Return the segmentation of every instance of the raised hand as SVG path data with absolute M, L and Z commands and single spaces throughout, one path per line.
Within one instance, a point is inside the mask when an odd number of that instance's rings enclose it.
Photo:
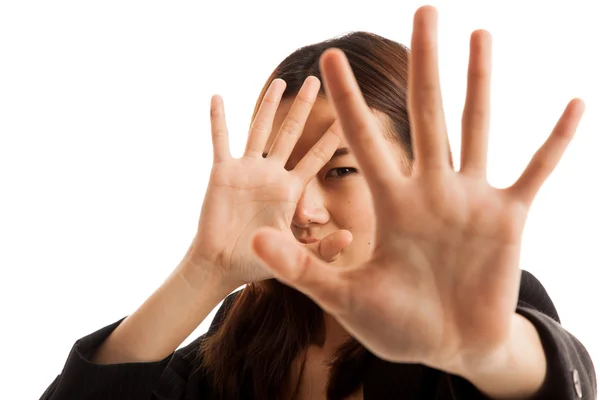
M 547 141 L 536 153 L 520 178 L 508 189 L 490 187 L 486 178 L 491 62 L 491 37 L 485 30 L 472 33 L 466 104 L 463 115 L 461 165 L 458 173 L 452 168 L 441 98 L 437 57 L 437 14 L 433 7 L 420 8 L 415 15 L 409 71 L 408 102 L 415 158 L 412 176 L 404 176 L 392 156 L 388 142 L 365 102 L 344 53 L 336 48 L 326 51 L 320 60 L 327 92 L 341 123 L 348 142 L 369 184 L 377 217 L 375 246 L 370 260 L 363 264 L 344 267 L 329 265 L 284 236 L 270 229 L 260 229 L 254 237 L 253 246 L 256 254 L 278 279 L 306 294 L 340 322 L 349 333 L 380 358 L 395 362 L 416 362 L 445 370 L 490 355 L 505 344 L 513 326 L 520 279 L 519 259 L 522 233 L 529 208 L 538 190 L 557 164 L 575 131 L 584 109 L 583 101 L 577 99 L 570 102 Z
M 275 114 L 285 88 L 285 82 L 280 79 L 275 79 L 266 94 L 251 128 L 244 156 L 235 160 L 231 155 L 222 99 L 215 95 L 211 100 L 211 116 L 214 162 L 199 221 L 198 231 L 186 257 L 190 257 L 200 266 L 218 269 L 228 281 L 239 285 L 274 277 L 253 255 L 250 245 L 251 236 L 257 228 L 266 226 L 271 227 L 289 239 L 295 240 L 290 227 L 296 205 L 306 185 L 331 157 L 339 143 L 341 128 L 335 122 L 292 171 L 287 171 L 284 166 L 300 135 L 319 91 L 320 81 L 315 77 L 309 77 L 305 82 L 283 124 L 267 157 L 263 159 L 262 154 L 271 131 Z M 341 230 L 332 233 L 317 244 L 304 245 L 325 261 L 336 256 L 351 240 L 350 232 Z

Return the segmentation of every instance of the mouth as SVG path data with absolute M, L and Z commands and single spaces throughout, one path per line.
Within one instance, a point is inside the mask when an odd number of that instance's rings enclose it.
M 314 243 L 318 241 L 318 239 L 310 237 L 306 237 L 308 238 L 300 238 L 296 239 L 301 243 L 306 244 Z

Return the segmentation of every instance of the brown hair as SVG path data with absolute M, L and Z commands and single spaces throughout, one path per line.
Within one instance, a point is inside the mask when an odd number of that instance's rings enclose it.
M 205 338 L 200 347 L 201 368 L 221 399 L 231 400 L 248 397 L 258 399 L 291 399 L 298 389 L 303 367 L 298 376 L 290 376 L 292 362 L 311 344 L 322 344 L 324 339 L 322 310 L 304 294 L 274 279 L 247 284 L 234 302 L 215 333 Z M 282 98 L 295 97 L 306 78 L 312 75 L 322 80 L 319 64 L 320 55 L 328 48 L 335 47 L 344 51 L 368 106 L 386 116 L 388 129 L 385 136 L 403 148 L 409 161 L 413 159 L 407 104 L 408 49 L 403 45 L 370 32 L 352 32 L 342 36 L 300 48 L 284 59 L 268 78 L 257 100 L 252 119 L 253 121 L 268 87 L 274 79 L 281 78 L 288 84 Z M 336 353 L 330 362 L 331 371 L 327 386 L 327 398 L 332 400 L 347 397 L 360 388 L 368 360 L 374 356 L 354 339 L 349 339 Z M 323 84 L 320 95 L 325 95 Z

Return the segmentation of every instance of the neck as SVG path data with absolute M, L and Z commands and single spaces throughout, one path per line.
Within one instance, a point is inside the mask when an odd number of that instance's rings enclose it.
M 336 351 L 344 342 L 350 338 L 350 335 L 333 316 L 325 312 L 323 312 L 324 325 L 325 329 L 325 341 L 322 350 L 328 353 L 332 353 Z

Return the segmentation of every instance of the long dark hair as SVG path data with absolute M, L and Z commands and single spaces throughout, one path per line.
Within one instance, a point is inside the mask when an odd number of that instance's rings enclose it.
M 266 399 L 290 399 L 297 392 L 303 368 L 297 376 L 291 376 L 291 364 L 311 344 L 323 344 L 323 311 L 308 297 L 274 279 L 247 284 L 237 297 L 216 332 L 204 339 L 199 349 L 203 372 L 222 399 L 231 400 L 243 398 Z M 388 130 L 386 137 L 403 147 L 409 161 L 413 159 L 407 107 L 408 47 L 370 32 L 353 32 L 329 40 L 300 48 L 283 60 L 272 73 L 265 84 L 256 103 L 252 120 L 254 119 L 268 87 L 275 78 L 282 78 L 287 84 L 283 98 L 295 97 L 306 78 L 312 75 L 322 80 L 319 64 L 320 55 L 328 48 L 334 47 L 344 50 L 368 106 L 386 115 Z M 332 400 L 347 397 L 359 389 L 369 360 L 373 355 L 354 339 L 349 339 L 336 353 L 329 363 L 331 370 L 327 385 L 327 398 Z M 325 95 L 323 84 L 320 95 Z

